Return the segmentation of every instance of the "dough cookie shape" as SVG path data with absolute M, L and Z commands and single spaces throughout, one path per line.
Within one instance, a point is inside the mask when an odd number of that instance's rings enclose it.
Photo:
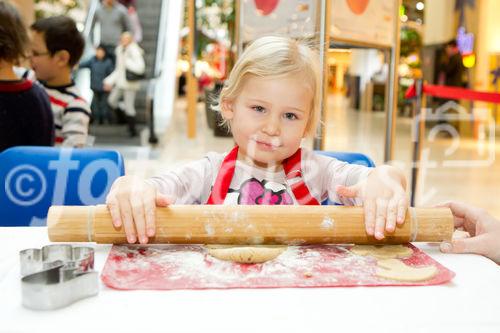
M 230 261 L 240 263 L 262 263 L 276 258 L 287 249 L 287 246 L 278 245 L 274 246 L 244 246 L 222 245 L 206 245 L 209 255 L 221 260 Z
M 377 266 L 376 275 L 383 278 L 388 279 L 400 281 L 412 282 L 416 282 L 430 280 L 436 275 L 438 271 L 435 266 L 413 267 L 405 264 L 399 260 L 395 259 L 385 259 L 377 262 L 378 268 Z
M 350 250 L 353 254 L 364 256 L 371 256 L 377 259 L 385 259 L 406 258 L 410 257 L 413 253 L 412 249 L 401 245 L 380 245 L 376 246 L 370 245 L 354 245 Z

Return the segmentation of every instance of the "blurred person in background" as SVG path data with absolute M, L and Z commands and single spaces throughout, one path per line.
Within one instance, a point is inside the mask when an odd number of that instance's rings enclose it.
M 93 94 L 91 109 L 95 119 L 99 124 L 103 124 L 106 119 L 110 125 L 113 122 L 111 113 L 108 106 L 109 91 L 104 90 L 103 80 L 113 72 L 114 67 L 111 59 L 107 57 L 106 50 L 103 46 L 99 46 L 96 50 L 96 54 L 92 58 L 80 63 L 80 68 L 86 68 L 90 69 L 91 79 L 91 87 Z
M 128 126 L 128 132 L 131 137 L 137 136 L 136 123 L 135 96 L 140 87 L 140 82 L 145 72 L 145 64 L 143 55 L 143 51 L 133 39 L 132 35 L 128 31 L 122 34 L 120 45 L 117 48 L 115 53 L 116 57 L 116 66 L 114 70 L 104 81 L 104 89 L 111 92 L 108 101 L 110 106 L 116 109 L 122 96 L 124 97 L 125 110 Z
M 105 48 L 107 54 L 112 60 L 113 64 L 115 64 L 115 49 L 119 43 L 121 34 L 126 31 L 130 32 L 134 31 L 131 24 L 127 10 L 123 5 L 113 0 L 102 0 L 101 4 L 97 10 L 91 25 L 91 30 L 94 29 L 96 23 L 100 23 L 100 37 L 99 44 Z
M 140 43 L 143 38 L 143 34 L 142 27 L 136 8 L 136 1 L 134 0 L 119 0 L 119 1 L 123 6 L 127 8 L 128 13 L 131 24 L 133 37 L 134 36 L 135 43 Z
M 22 145 L 52 146 L 54 142 L 54 120 L 48 96 L 41 85 L 16 74 L 14 68 L 23 59 L 28 58 L 29 39 L 24 25 L 16 8 L 4 1 L 0 1 L 0 152 L 10 147 Z

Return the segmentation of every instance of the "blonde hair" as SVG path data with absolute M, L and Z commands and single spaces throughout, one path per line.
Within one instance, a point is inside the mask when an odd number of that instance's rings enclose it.
M 239 94 L 245 82 L 245 78 L 249 75 L 255 75 L 261 77 L 277 77 L 298 74 L 304 75 L 305 81 L 309 84 L 313 94 L 313 98 L 309 116 L 306 128 L 306 134 L 313 136 L 320 119 L 320 112 L 319 107 L 321 94 L 320 89 L 321 72 L 319 67 L 319 55 L 310 47 L 304 43 L 287 37 L 267 36 L 256 40 L 247 47 L 236 63 L 229 76 L 225 82 L 218 99 L 218 112 L 223 106 L 223 102 L 228 100 L 233 101 Z M 228 121 L 224 119 L 222 123 L 229 127 Z

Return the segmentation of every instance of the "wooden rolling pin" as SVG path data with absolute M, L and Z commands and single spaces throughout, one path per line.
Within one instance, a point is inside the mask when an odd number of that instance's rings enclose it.
M 156 236 L 149 239 L 149 243 L 200 244 L 320 244 L 332 243 L 343 244 L 349 243 L 364 244 L 399 244 L 414 241 L 437 242 L 451 240 L 454 227 L 452 212 L 447 208 L 409 208 L 403 225 L 397 227 L 394 233 L 388 235 L 380 242 L 372 236 L 368 236 L 365 231 L 363 207 L 327 206 L 285 206 L 239 205 L 230 206 L 218 205 L 173 205 L 168 207 L 156 209 Z M 127 242 L 123 227 L 117 229 L 113 226 L 110 214 L 105 205 L 97 206 L 52 206 L 49 210 L 47 220 L 49 239 L 54 242 L 90 242 L 119 244 Z

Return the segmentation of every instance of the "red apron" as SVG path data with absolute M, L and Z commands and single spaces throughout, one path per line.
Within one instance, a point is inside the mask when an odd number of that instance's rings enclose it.
M 301 205 L 319 205 L 319 202 L 311 195 L 309 190 L 302 177 L 301 162 L 301 149 L 299 148 L 292 156 L 284 160 L 283 165 L 287 183 L 292 191 L 297 202 Z M 229 189 L 235 170 L 235 166 L 238 154 L 239 147 L 235 146 L 228 154 L 223 161 L 211 192 L 206 204 L 223 204 Z

